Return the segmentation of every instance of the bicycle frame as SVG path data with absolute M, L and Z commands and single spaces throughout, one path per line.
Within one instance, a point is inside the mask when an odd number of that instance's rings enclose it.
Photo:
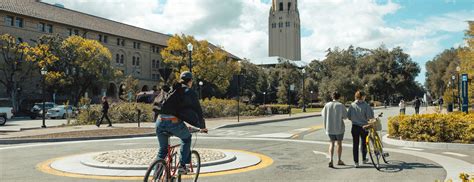
M 174 144 L 176 145 L 168 145 L 167 149 L 168 153 L 167 151 L 166 161 L 166 165 L 168 170 L 167 173 L 170 174 L 170 178 L 172 176 L 176 176 L 177 174 L 177 170 L 180 164 L 180 162 L 176 161 L 176 165 L 174 166 L 172 166 L 173 157 L 175 153 L 176 148 L 180 147 L 182 145 L 180 144 Z M 189 169 L 192 174 L 194 171 L 193 166 L 191 161 L 191 163 Z M 170 141 L 171 135 L 168 139 L 168 144 L 170 143 Z M 174 169 L 175 170 L 170 170 L 172 169 Z

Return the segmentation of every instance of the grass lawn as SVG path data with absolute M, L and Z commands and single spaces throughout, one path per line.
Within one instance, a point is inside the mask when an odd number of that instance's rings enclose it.
M 320 112 L 322 109 L 323 108 L 306 108 L 306 112 Z M 293 114 L 302 113 L 302 108 L 292 108 L 291 113 Z

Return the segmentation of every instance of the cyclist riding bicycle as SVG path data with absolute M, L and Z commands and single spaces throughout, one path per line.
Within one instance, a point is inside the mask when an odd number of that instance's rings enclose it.
M 177 95 L 178 101 L 173 100 L 174 104 L 177 108 L 167 109 L 158 116 L 156 122 L 156 132 L 160 147 L 158 154 L 158 159 L 164 159 L 167 154 L 167 150 L 170 134 L 171 134 L 181 139 L 182 144 L 180 150 L 181 155 L 180 158 L 180 165 L 178 172 L 184 175 L 187 171 L 185 166 L 190 163 L 191 151 L 191 135 L 187 126 L 183 121 L 189 122 L 194 122 L 193 124 L 200 128 L 201 132 L 207 133 L 207 131 L 200 104 L 197 95 L 194 90 L 192 90 L 193 77 L 191 72 L 183 72 L 180 76 L 180 82 L 173 86 L 174 91 Z

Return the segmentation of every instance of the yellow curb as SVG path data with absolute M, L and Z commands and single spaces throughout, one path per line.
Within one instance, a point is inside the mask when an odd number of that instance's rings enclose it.
M 309 133 L 307 134 L 314 132 L 323 128 L 325 126 L 321 125 L 315 125 L 309 128 L 311 129 L 308 130 L 296 133 L 291 136 L 290 139 L 294 139 L 299 138 L 301 134 L 305 133 Z
M 42 162 L 37 165 L 36 169 L 42 172 L 53 175 L 67 177 L 89 179 L 110 180 L 143 180 L 144 176 L 107 176 L 91 175 L 72 173 L 62 171 L 54 169 L 50 166 L 53 162 L 71 156 L 66 156 L 64 157 L 54 158 Z M 259 157 L 262 160 L 257 164 L 250 166 L 241 168 L 224 171 L 205 173 L 200 174 L 199 177 L 207 177 L 225 175 L 247 172 L 264 168 L 269 166 L 273 164 L 273 160 L 269 157 L 265 155 L 257 153 L 239 150 L 225 150 L 228 151 L 232 151 L 245 153 Z M 190 178 L 193 176 L 191 175 L 187 176 L 182 176 L 186 178 Z

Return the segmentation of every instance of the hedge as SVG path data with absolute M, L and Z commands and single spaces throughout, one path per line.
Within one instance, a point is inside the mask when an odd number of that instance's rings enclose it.
M 389 136 L 405 140 L 409 140 L 429 142 L 445 142 L 468 143 L 474 143 L 474 114 L 454 113 L 449 114 L 439 114 L 407 115 L 402 115 L 389 118 L 388 127 Z
M 151 122 L 153 117 L 152 105 L 150 104 L 136 103 L 121 102 L 117 103 L 111 103 L 109 111 L 109 117 L 113 123 L 137 123 L 138 115 L 137 109 L 141 110 L 140 121 L 143 122 Z M 236 116 L 237 114 L 237 100 L 229 100 L 212 98 L 201 102 L 204 118 L 214 118 Z M 266 114 L 266 111 L 271 110 L 271 114 L 288 114 L 290 109 L 286 106 L 271 105 L 265 106 L 257 106 L 240 103 L 240 115 L 245 116 L 261 116 Z M 77 118 L 77 124 L 81 125 L 86 124 L 94 124 L 101 116 L 101 105 L 91 105 L 81 110 Z

